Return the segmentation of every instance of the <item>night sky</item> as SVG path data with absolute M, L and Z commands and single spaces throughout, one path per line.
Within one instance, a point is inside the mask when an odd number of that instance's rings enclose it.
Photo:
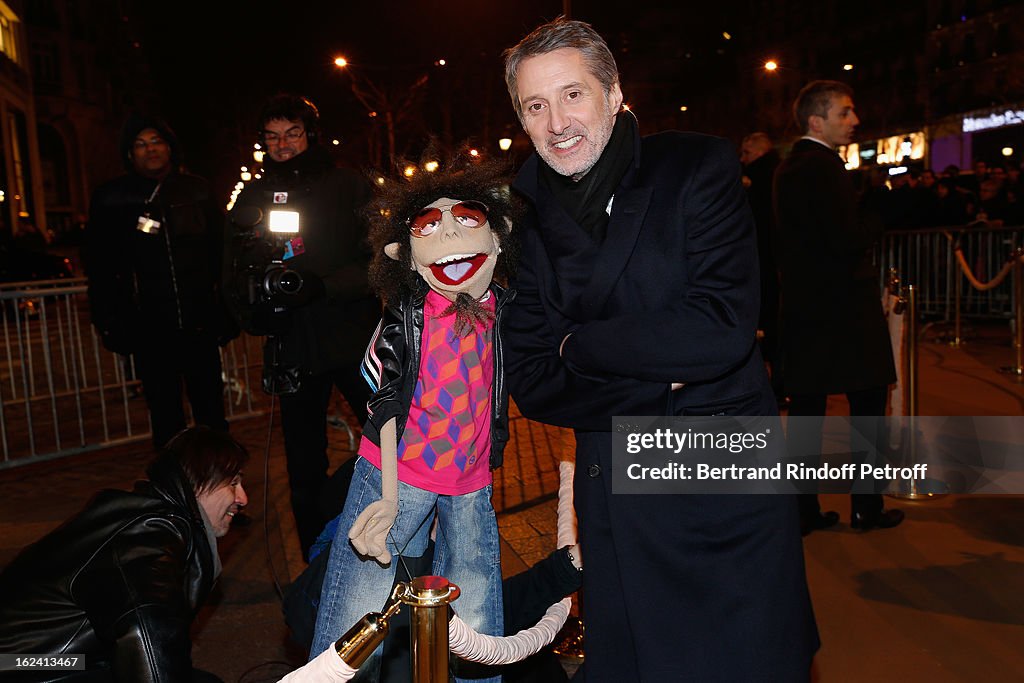
M 344 54 L 359 79 L 403 95 L 420 76 L 429 76 L 419 99 L 403 109 L 407 119 L 399 127 L 398 153 L 416 160 L 431 134 L 448 138 L 453 145 L 467 140 L 484 149 L 494 149 L 497 138 L 519 130 L 504 85 L 500 54 L 536 26 L 561 14 L 560 0 L 522 0 L 513 3 L 473 0 L 374 2 L 184 2 L 172 4 L 139 2 L 144 48 L 162 101 L 163 113 L 179 133 L 191 169 L 214 180 L 218 189 L 228 189 L 254 143 L 255 118 L 261 103 L 276 91 L 304 93 L 318 105 L 327 138 L 340 137 L 339 157 L 355 167 L 368 166 L 370 126 L 376 123 L 351 93 L 349 75 L 334 67 L 333 57 Z M 591 22 L 609 41 L 623 71 L 624 90 L 629 98 L 630 56 L 638 35 L 648 50 L 659 50 L 659 35 L 652 35 L 652 22 L 661 36 L 675 44 L 698 42 L 705 24 L 710 32 L 719 22 L 703 13 L 703 24 L 674 3 L 645 2 L 641 13 L 630 3 L 577 0 L 572 7 L 574 17 Z M 434 62 L 443 57 L 448 65 L 440 69 Z

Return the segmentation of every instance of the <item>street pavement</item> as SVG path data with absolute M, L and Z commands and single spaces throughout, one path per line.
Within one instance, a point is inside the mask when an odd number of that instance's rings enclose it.
M 812 672 L 816 681 L 962 681 L 1019 679 L 1024 661 L 1024 496 L 949 496 L 917 502 L 887 499 L 887 505 L 905 510 L 907 520 L 896 529 L 861 532 L 850 529 L 847 496 L 824 495 L 822 508 L 840 511 L 842 522 L 835 528 L 810 535 L 805 540 L 807 573 L 823 644 Z M 235 528 L 220 542 L 224 571 L 211 600 L 203 608 L 193 629 L 194 663 L 231 683 L 274 681 L 305 660 L 305 652 L 289 643 L 276 590 L 291 581 L 303 568 L 289 505 L 283 445 L 278 424 L 266 415 L 232 422 L 231 431 L 253 455 L 243 481 L 250 498 L 250 525 Z M 101 488 L 127 488 L 142 475 L 150 454 L 145 441 L 0 471 L 0 565 L 81 508 Z M 572 452 L 572 436 L 564 430 L 532 422 L 514 413 L 505 466 L 495 473 L 494 498 L 502 541 L 502 566 L 506 575 L 519 572 L 554 549 L 558 461 Z M 926 341 L 920 346 L 920 415 L 1024 415 L 1024 387 L 997 371 L 1014 360 L 1006 325 L 981 327 L 976 337 L 960 348 Z M 346 432 L 330 429 L 330 457 L 334 466 L 353 456 Z M 843 400 L 830 402 L 830 412 L 843 412 Z

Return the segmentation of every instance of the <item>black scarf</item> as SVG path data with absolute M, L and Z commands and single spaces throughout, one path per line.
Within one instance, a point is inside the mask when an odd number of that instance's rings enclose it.
M 620 113 L 617 117 L 609 141 L 594 167 L 577 181 L 556 172 L 541 160 L 539 167 L 540 177 L 556 199 L 576 223 L 587 232 L 595 243 L 601 244 L 606 236 L 609 219 L 606 207 L 633 160 L 634 154 L 634 119 L 631 114 Z

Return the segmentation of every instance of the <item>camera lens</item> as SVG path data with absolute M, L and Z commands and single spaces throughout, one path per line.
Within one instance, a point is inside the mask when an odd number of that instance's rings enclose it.
M 277 268 L 267 272 L 264 281 L 264 289 L 268 295 L 272 296 L 276 294 L 294 295 L 300 292 L 303 285 L 303 281 L 301 276 L 298 272 L 284 268 Z

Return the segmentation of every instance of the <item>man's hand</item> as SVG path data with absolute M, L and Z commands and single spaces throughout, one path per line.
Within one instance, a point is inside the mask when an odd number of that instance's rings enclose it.
M 374 558 L 383 565 L 389 564 L 393 558 L 387 548 L 387 538 L 397 516 L 398 506 L 396 501 L 384 498 L 376 501 L 367 506 L 357 518 L 349 532 L 349 538 L 353 546 L 359 554 Z

